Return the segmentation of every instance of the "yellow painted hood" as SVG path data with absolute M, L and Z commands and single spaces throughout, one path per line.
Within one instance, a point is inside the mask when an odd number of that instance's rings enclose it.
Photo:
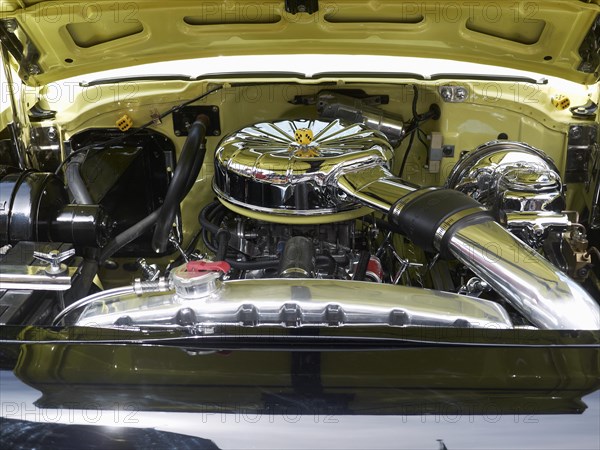
M 422 0 L 416 1 L 373 0 L 295 1 L 243 0 L 227 1 L 70 1 L 0 0 L 1 41 L 20 64 L 20 76 L 32 85 L 42 85 L 57 80 L 120 67 L 163 61 L 231 55 L 306 54 L 359 54 L 440 58 L 495 65 L 550 75 L 585 84 L 598 82 L 600 67 L 600 0 L 582 1 L 500 1 L 490 2 L 463 0 L 448 2 Z M 318 2 L 318 10 L 311 13 L 299 11 L 310 7 Z

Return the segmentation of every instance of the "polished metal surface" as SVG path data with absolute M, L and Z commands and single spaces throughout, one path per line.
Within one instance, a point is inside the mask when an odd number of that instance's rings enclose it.
M 546 230 L 551 229 L 555 231 L 566 231 L 572 224 L 567 213 L 543 212 L 512 212 L 504 213 L 500 220 L 510 231 L 532 247 L 537 248 L 542 245 L 545 236 Z
M 65 267 L 65 270 L 49 276 L 47 269 L 48 266 L 37 266 L 15 265 L 3 264 L 0 270 L 0 290 L 7 289 L 22 289 L 35 290 L 64 291 L 70 289 L 72 280 L 79 269 L 78 267 Z
M 73 303 L 59 313 L 55 318 L 53 322 L 54 325 L 58 324 L 65 317 L 72 312 L 89 304 L 92 304 L 98 302 L 103 302 L 129 295 L 134 295 L 135 291 L 133 286 L 125 286 L 99 292 L 83 298 Z
M 181 298 L 190 299 L 200 299 L 208 296 L 218 288 L 218 282 L 222 274 L 217 271 L 207 271 L 199 273 L 189 272 L 186 269 L 186 265 L 182 265 L 172 270 L 170 278 L 177 295 Z
M 449 245 L 453 255 L 498 292 L 517 310 L 536 326 L 545 329 L 585 329 L 596 330 L 600 329 L 600 306 L 580 285 L 555 267 L 539 254 L 509 233 L 498 223 L 490 221 L 484 223 L 467 226 L 459 230 L 451 237 Z
M 362 204 L 377 210 L 387 213 L 393 205 L 399 206 L 402 198 L 414 192 L 416 188 L 408 184 L 401 179 L 393 175 L 387 168 L 379 165 L 361 167 L 357 170 L 349 171 L 340 174 L 337 180 L 337 184 L 342 192 L 350 198 Z M 411 195 L 420 196 L 425 190 Z
M 495 212 L 508 211 L 562 211 L 565 206 L 564 196 L 561 179 L 557 168 L 551 159 L 541 151 L 524 143 L 508 141 L 494 141 L 484 144 L 471 152 L 456 164 L 449 177 L 446 186 L 460 191 L 470 196 Z
M 444 102 L 453 103 L 458 103 L 463 102 L 468 99 L 469 95 L 468 89 L 464 86 L 449 85 L 439 86 L 439 93 L 441 98 Z
M 177 324 L 182 311 L 193 310 L 194 324 L 199 327 L 212 327 L 220 324 L 295 327 L 307 325 L 330 326 L 371 325 L 412 326 L 449 326 L 504 329 L 513 327 L 511 321 L 503 307 L 496 303 L 460 295 L 422 289 L 366 282 L 305 279 L 264 279 L 220 282 L 218 288 L 209 295 L 193 299 L 185 299 L 173 294 L 137 297 L 127 293 L 113 297 L 111 301 L 96 299 L 89 301 L 83 300 L 88 305 L 76 323 L 82 326 L 113 326 L 119 318 L 126 316 L 132 325 L 152 325 Z
M 348 96 L 332 91 L 324 91 L 319 94 L 317 101 L 317 109 L 321 117 L 329 119 L 340 119 L 350 123 L 361 123 L 372 129 L 382 132 L 395 146 L 405 136 L 404 122 L 401 117 L 373 106 L 368 105 L 361 99 Z
M 435 247 L 439 249 L 441 246 L 442 239 L 452 226 L 462 220 L 472 215 L 480 213 L 485 210 L 483 207 L 473 207 L 459 212 L 452 215 L 443 221 L 439 226 L 436 232 L 434 239 L 434 243 Z
M 67 265 L 62 263 L 75 255 L 76 251 L 74 248 L 68 250 L 63 252 L 59 252 L 58 250 L 54 250 L 47 253 L 35 251 L 33 253 L 33 257 L 48 264 L 45 269 L 47 274 L 53 276 L 61 274 L 67 271 Z
M 482 203 L 513 233 L 530 245 L 536 248 L 540 247 L 549 230 L 564 231 L 570 224 L 567 215 L 561 212 L 567 207 L 562 182 L 557 169 L 552 160 L 541 151 L 524 143 L 507 141 L 492 141 L 481 146 L 470 153 L 457 164 L 448 178 L 447 187 L 461 191 Z
M 566 207 L 560 177 L 556 172 L 548 171 L 529 163 L 520 163 L 513 166 L 497 169 L 496 202 L 496 206 L 499 210 L 528 211 L 560 211 Z
M 392 147 L 383 134 L 362 124 L 347 125 L 338 120 L 328 122 L 320 120 L 297 120 L 272 123 L 260 123 L 243 129 L 224 139 L 215 153 L 215 175 L 213 187 L 218 196 L 225 201 L 254 211 L 267 212 L 278 215 L 320 215 L 334 213 L 359 207 L 355 199 L 338 196 L 336 180 L 341 173 L 373 166 L 389 167 L 393 156 Z M 308 144 L 304 141 L 298 141 L 295 135 L 298 130 L 310 130 L 312 138 Z

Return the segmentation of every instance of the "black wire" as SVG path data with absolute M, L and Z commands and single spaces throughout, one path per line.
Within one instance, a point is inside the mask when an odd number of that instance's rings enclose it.
M 195 233 L 190 242 L 186 248 L 185 253 L 188 255 L 197 249 L 196 248 L 197 244 L 201 235 L 201 229 L 197 229 L 199 230 Z
M 426 140 L 427 136 L 426 133 L 419 128 L 417 128 L 417 137 L 422 144 L 423 144 L 427 149 L 428 145 L 423 139 L 422 134 L 425 138 Z
M 417 112 L 418 92 L 417 86 L 413 84 L 412 86 L 413 92 L 412 110 L 413 116 L 413 120 L 415 120 L 419 116 Z
M 201 210 L 198 218 L 201 228 L 201 234 L 203 242 L 205 245 L 211 252 L 216 253 L 217 249 L 216 245 L 212 241 L 218 231 L 218 226 L 213 223 L 215 217 L 219 216 L 222 211 L 222 206 L 220 202 L 214 201 L 206 206 Z
M 427 148 L 428 144 L 424 141 L 419 133 L 426 135 L 420 128 L 420 124 L 423 123 L 432 118 L 432 111 L 430 110 L 420 115 L 417 113 L 418 93 L 417 85 L 412 85 L 413 92 L 412 109 L 413 117 L 408 128 L 407 134 L 405 135 L 403 139 L 410 135 L 409 143 L 403 157 L 398 176 L 401 177 L 403 173 L 414 142 L 415 134 L 420 142 Z
M 134 130 L 130 132 L 126 132 L 119 136 L 102 143 L 96 143 L 88 145 L 73 151 L 61 162 L 55 172 L 56 175 L 59 175 L 62 169 L 74 156 L 95 148 L 101 147 L 99 151 L 106 149 L 109 145 L 120 142 L 126 138 L 133 136 L 148 128 L 155 123 L 155 120 L 161 120 L 166 117 L 184 107 L 190 104 L 200 100 L 217 91 L 223 89 L 223 86 L 217 86 L 192 99 L 172 107 L 158 116 L 157 118 L 147 122 Z
M 409 155 L 414 141 L 415 131 L 417 130 L 412 130 L 410 133 L 410 137 L 408 145 L 403 157 L 403 159 L 400 167 L 398 177 L 402 177 L 403 172 Z

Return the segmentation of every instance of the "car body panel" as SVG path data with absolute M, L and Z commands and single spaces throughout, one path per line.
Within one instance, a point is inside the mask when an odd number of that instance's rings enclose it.
M 20 37 L 21 45 L 28 40 L 34 45 L 21 61 L 20 74 L 31 84 L 41 85 L 77 75 L 131 65 L 160 61 L 230 55 L 319 54 L 366 54 L 448 59 L 503 66 L 547 74 L 586 84 L 597 82 L 598 74 L 595 60 L 583 71 L 579 49 L 600 11 L 598 2 L 564 1 L 487 3 L 483 2 L 379 2 L 319 1 L 319 10 L 311 14 L 286 12 L 283 1 L 197 2 L 181 1 L 163 2 L 153 1 L 122 3 L 107 1 L 93 2 L 24 2 L 25 8 L 18 7 L 15 2 L 2 2 L 2 15 L 5 20 L 15 19 L 18 23 L 14 36 Z M 592 45 L 598 44 L 592 35 Z
M 437 448 L 436 439 L 443 439 L 448 448 L 596 448 L 600 434 L 596 425 L 600 413 L 598 332 L 561 333 L 529 330 L 391 329 L 364 329 L 354 335 L 407 339 L 407 347 L 373 349 L 369 351 L 301 349 L 296 345 L 276 349 L 277 339 L 286 334 L 273 329 L 264 331 L 266 347 L 253 349 L 249 340 L 256 331 L 232 328 L 227 351 L 175 346 L 153 346 L 146 332 L 146 345 L 99 345 L 112 339 L 144 339 L 134 331 L 67 329 L 54 331 L 31 327 L 5 331 L 14 343 L 2 345 L 2 438 L 44 444 L 44 439 L 83 432 L 102 440 L 115 436 L 136 446 L 144 437 L 157 444 L 167 437 L 155 433 L 167 432 L 180 434 L 171 446 L 185 448 L 187 438 L 206 438 L 219 448 Z M 320 334 L 342 337 L 346 331 L 330 330 Z M 317 335 L 309 330 L 288 332 L 292 335 Z M 427 347 L 411 347 L 410 341 L 432 343 Z M 178 333 L 160 332 L 158 337 L 176 337 Z M 463 343 L 452 348 L 437 344 Z M 94 445 L 84 436 L 80 442 Z

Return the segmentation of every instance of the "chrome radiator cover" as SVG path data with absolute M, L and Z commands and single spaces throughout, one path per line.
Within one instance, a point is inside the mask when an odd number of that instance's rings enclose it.
M 271 123 L 261 123 L 247 127 L 225 138 L 218 147 L 215 154 L 215 175 L 212 187 L 219 198 L 235 205 L 255 211 L 281 215 L 321 215 L 356 209 L 360 207 L 356 199 L 348 198 L 336 185 L 335 180 L 342 170 L 362 169 L 372 166 L 390 166 L 394 151 L 384 135 L 361 124 L 348 125 L 338 120 L 329 122 L 318 120 L 296 120 Z M 300 130 L 308 130 L 311 142 L 304 142 L 295 135 Z
M 253 326 L 272 326 L 290 328 L 306 326 L 364 326 L 383 325 L 407 327 L 412 326 L 465 327 L 496 329 L 508 329 L 514 327 L 504 307 L 493 302 L 451 293 L 401 286 L 353 281 L 305 279 L 266 279 L 260 280 L 218 281 L 209 273 L 202 274 L 189 274 L 193 283 L 196 276 L 199 291 L 194 295 L 190 295 L 191 289 L 183 289 L 184 297 L 175 279 L 175 292 L 158 295 L 146 295 L 122 294 L 89 304 L 77 321 L 77 326 L 113 326 L 126 320 L 130 325 L 150 325 L 183 324 L 182 319 L 186 318 L 185 325 L 203 328 L 213 328 L 218 325 Z M 186 274 L 183 266 L 175 270 L 174 279 Z M 371 299 L 367 304 L 365 298 Z

